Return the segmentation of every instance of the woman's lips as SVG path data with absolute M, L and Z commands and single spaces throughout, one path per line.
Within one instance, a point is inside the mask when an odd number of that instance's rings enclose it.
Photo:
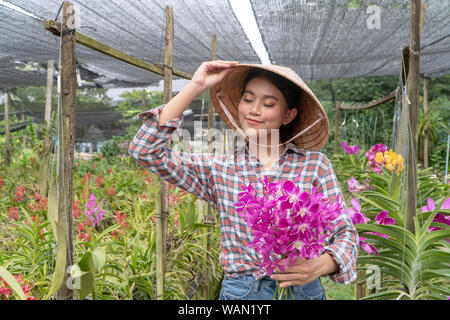
M 251 119 L 246 118 L 247 122 L 250 124 L 254 124 L 254 125 L 263 123 L 260 121 L 258 121 Z

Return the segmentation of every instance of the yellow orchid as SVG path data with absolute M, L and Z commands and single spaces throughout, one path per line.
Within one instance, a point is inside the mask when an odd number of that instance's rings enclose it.
M 404 159 L 401 155 L 396 153 L 391 149 L 388 151 L 383 152 L 385 153 L 379 152 L 376 153 L 375 161 L 379 163 L 384 165 L 385 168 L 391 171 L 395 170 L 395 171 L 398 176 L 403 169 L 404 167 Z

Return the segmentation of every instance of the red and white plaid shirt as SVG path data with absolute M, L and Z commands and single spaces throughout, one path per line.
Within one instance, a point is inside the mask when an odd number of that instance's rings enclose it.
M 266 277 L 265 271 L 259 267 L 261 259 L 253 248 L 247 248 L 247 244 L 251 241 L 251 231 L 244 218 L 235 211 L 234 205 L 238 200 L 238 193 L 242 191 L 241 186 L 251 183 L 262 193 L 262 188 L 256 179 L 266 175 L 271 183 L 282 179 L 295 180 L 300 170 L 301 176 L 298 185 L 302 190 L 310 192 L 314 186 L 331 200 L 343 199 L 337 179 L 329 161 L 323 153 L 300 149 L 291 143 L 287 143 L 285 151 L 281 155 L 275 171 L 266 172 L 259 159 L 248 153 L 246 146 L 244 152 L 246 161 L 236 161 L 239 150 L 231 154 L 215 154 L 187 153 L 166 148 L 166 144 L 174 130 L 181 127 L 183 120 L 183 115 L 169 121 L 163 125 L 159 125 L 159 114 L 164 104 L 157 108 L 141 113 L 138 117 L 146 120 L 131 143 L 129 149 L 130 156 L 165 180 L 205 200 L 218 210 L 220 216 L 221 244 L 220 262 L 225 272 L 225 279 L 251 274 L 257 279 Z M 334 233 L 329 238 L 326 249 L 339 267 L 339 272 L 329 275 L 334 282 L 348 284 L 356 278 L 356 263 L 358 247 L 358 235 L 347 213 L 342 213 L 335 221 Z

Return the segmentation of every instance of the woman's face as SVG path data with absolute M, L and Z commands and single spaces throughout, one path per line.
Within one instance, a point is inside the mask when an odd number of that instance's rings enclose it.
M 281 91 L 266 78 L 262 76 L 258 76 L 248 82 L 240 101 L 238 107 L 240 124 L 242 129 L 246 134 L 251 135 L 259 132 L 259 129 L 267 129 L 268 141 L 271 133 L 271 129 L 279 129 L 282 124 L 286 125 L 293 120 L 297 113 L 297 108 L 288 109 L 286 101 Z M 251 131 L 251 129 L 256 131 Z

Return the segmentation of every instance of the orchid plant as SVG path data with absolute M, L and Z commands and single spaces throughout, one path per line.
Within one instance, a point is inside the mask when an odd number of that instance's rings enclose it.
M 340 203 L 333 203 L 315 188 L 310 192 L 302 191 L 296 184 L 298 177 L 294 181 L 286 180 L 269 183 L 266 175 L 263 180 L 257 179 L 262 185 L 263 194 L 258 194 L 257 189 L 251 184 L 242 187 L 243 191 L 239 195 L 239 201 L 235 203 L 236 212 L 242 215 L 251 229 L 253 238 L 247 247 L 254 248 L 262 259 L 260 265 L 270 276 L 277 268 L 282 272 L 287 265 L 293 266 L 298 258 L 310 259 L 323 253 L 326 241 L 332 232 L 333 222 L 339 215 L 342 209 Z M 289 292 L 292 298 L 291 287 L 279 289 L 278 282 L 274 297 L 287 299 Z
M 449 230 L 450 187 L 441 182 L 439 178 L 431 174 L 429 169 L 424 170 L 418 169 L 418 184 L 417 213 L 414 219 L 414 233 L 406 228 L 405 210 L 404 173 L 404 158 L 382 144 L 375 144 L 365 154 L 365 159 L 360 158 L 358 164 L 366 163 L 364 167 L 353 167 L 353 171 L 347 169 L 347 164 L 355 163 L 355 154 L 345 155 L 348 159 L 345 165 L 344 155 L 335 164 L 336 172 L 351 172 L 347 179 L 347 190 L 343 190 L 350 202 L 348 213 L 359 233 L 360 252 L 357 268 L 363 271 L 374 265 L 380 267 L 381 277 L 380 287 L 365 299 L 447 299 L 450 295 L 448 266 L 450 262 Z M 369 273 L 359 279 L 362 283 L 373 274 Z

